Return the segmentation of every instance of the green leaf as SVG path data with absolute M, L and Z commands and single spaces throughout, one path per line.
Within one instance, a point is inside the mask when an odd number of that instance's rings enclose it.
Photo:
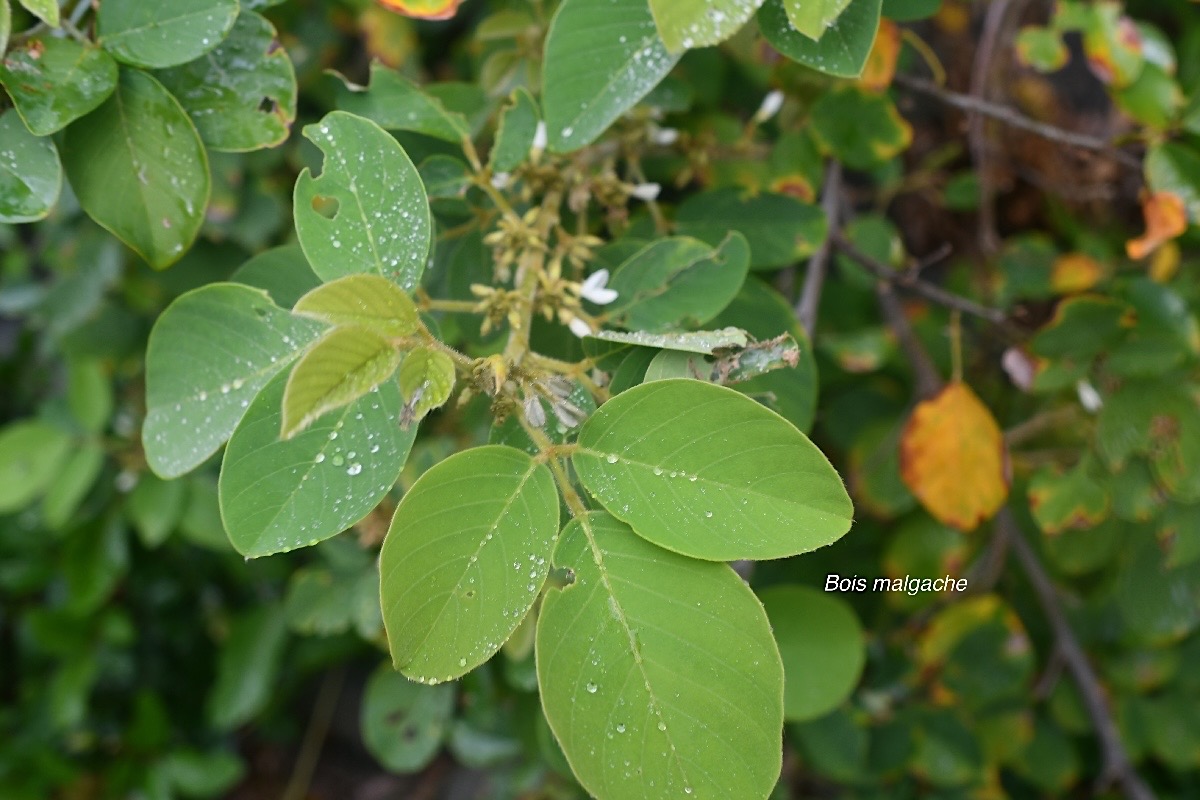
M 1058 305 L 1052 318 L 1036 335 L 1030 345 L 1035 354 L 1048 358 L 1072 357 L 1078 359 L 1090 358 L 1111 348 L 1126 335 L 1131 322 L 1128 305 L 1114 298 L 1096 295 L 1082 295 L 1064 300 Z
M 928 18 L 938 12 L 943 0 L 883 0 L 882 9 L 883 16 L 898 22 L 908 22 Z
M 721 349 L 746 347 L 750 341 L 746 331 L 737 328 L 729 327 L 720 330 L 657 334 L 640 332 L 601 331 L 593 334 L 590 338 L 609 342 L 711 355 Z
M 293 65 L 286 51 L 279 44 L 276 31 L 270 22 L 256 13 L 245 11 L 239 15 L 227 38 L 215 49 L 194 61 L 157 74 L 165 87 L 174 94 L 193 121 L 206 145 L 214 150 L 247 151 L 278 145 L 287 139 L 297 111 L 297 88 Z
M 395 70 L 376 62 L 371 65 L 369 87 L 362 87 L 353 84 L 343 78 L 337 92 L 337 108 L 368 119 L 389 130 L 407 130 L 458 144 L 470 138 L 470 130 L 466 117 L 460 113 L 449 111 L 440 100 L 424 91 Z
M 60 12 L 58 0 L 18 0 L 21 6 L 38 18 L 50 26 L 57 28 L 60 24 Z
M 11 32 L 11 11 L 8 0 L 0 0 L 0 56 L 6 53 L 8 48 L 9 39 Z
M 45 136 L 54 133 L 100 106 L 115 90 L 118 80 L 117 63 L 100 48 L 84 44 L 68 38 L 45 37 L 31 40 L 16 47 L 0 60 L 0 80 L 29 130 L 36 135 Z
M 217 750 L 207 753 L 186 749 L 173 752 L 156 765 L 169 785 L 183 797 L 214 797 L 226 794 L 243 778 L 247 769 L 237 754 Z
M 55 479 L 72 446 L 71 438 L 63 431 L 47 423 L 34 420 L 26 420 L 13 423 L 0 430 L 0 514 L 7 514 L 22 509 L 44 492 Z
M 162 544 L 178 524 L 184 512 L 186 482 L 176 480 L 166 481 L 160 479 L 151 473 L 141 475 L 137 485 L 129 495 L 124 507 L 125 512 L 145 547 L 152 549 Z
M 550 150 L 569 153 L 594 141 L 618 118 L 651 91 L 674 66 L 680 57 L 668 52 L 659 35 L 646 0 L 564 0 L 554 18 L 546 38 L 542 103 Z
M 31 222 L 45 218 L 57 203 L 62 185 L 62 169 L 57 149 L 51 139 L 32 135 L 14 111 L 0 113 L 0 223 L 9 224 Z
M 453 360 L 445 353 L 427 347 L 416 347 L 408 353 L 401 364 L 398 379 L 400 389 L 405 405 L 401 418 L 401 426 L 407 426 L 422 419 L 431 411 L 443 405 L 449 398 L 455 384 L 456 373 Z
M 822 211 L 817 207 L 786 195 L 767 193 L 746 197 L 738 189 L 728 188 L 692 195 L 681 204 L 676 215 L 676 233 L 697 238 L 715 247 L 720 245 L 729 230 L 736 230 L 745 236 L 751 249 L 750 270 L 772 270 L 792 265 L 813 254 L 826 238 L 828 227 Z
M 50 530 L 60 529 L 70 522 L 89 491 L 95 483 L 104 465 L 105 453 L 100 444 L 94 441 L 88 441 L 79 446 L 70 454 L 56 474 L 43 499 L 42 508 L 43 521 Z
M 99 42 L 120 61 L 137 66 L 152 68 L 165 68 L 189 62 L 216 48 L 233 27 L 239 11 L 238 0 L 172 0 L 168 2 L 146 2 L 142 0 L 104 0 L 97 10 L 97 32 Z
M 866 658 L 865 636 L 858 619 L 850 605 L 840 598 L 809 587 L 776 584 L 760 594 L 781 654 L 785 673 L 784 714 L 789 721 L 802 721 L 821 717 L 836 708 L 850 695 L 860 678 Z
M 113 390 L 109 376 L 100 360 L 77 358 L 68 360 L 68 371 L 67 403 L 72 415 L 82 428 L 90 433 L 100 433 L 105 429 L 112 414 L 114 403 Z
M 283 439 L 291 439 L 324 414 L 359 399 L 391 376 L 400 363 L 402 353 L 380 334 L 364 328 L 342 327 L 330 331 L 305 353 L 290 374 L 283 400 L 283 410 L 280 434 Z
M 763 0 L 648 0 L 659 32 L 668 50 L 675 53 L 690 49 L 716 45 L 734 35 L 762 4 Z
M 250 721 L 268 702 L 276 688 L 276 682 L 287 637 L 286 619 L 281 609 L 273 605 L 264 604 L 240 615 L 232 621 L 228 637 L 219 649 L 216 680 L 208 696 L 207 705 L 209 721 L 218 731 L 230 731 Z
M 332 112 L 317 124 L 304 127 L 304 133 L 326 156 L 322 174 L 315 179 L 306 168 L 296 182 L 294 204 L 295 224 L 300 243 L 316 274 L 326 281 L 357 273 L 381 274 L 407 290 L 415 289 L 423 273 L 431 242 L 431 218 L 427 199 L 418 172 L 396 140 L 371 121 L 343 112 Z M 333 205 L 331 218 L 319 210 Z
M 509 104 L 502 111 L 496 137 L 489 158 L 491 168 L 494 173 L 506 173 L 515 169 L 528 159 L 535 139 L 540 118 L 540 113 L 536 102 L 526 89 L 520 87 L 513 91 Z
M 275 374 L 292 361 L 322 331 L 318 323 L 294 317 L 271 303 L 265 292 L 238 285 L 217 283 L 183 294 L 161 314 L 150 336 L 146 357 L 147 411 L 142 437 L 148 464 L 157 475 L 166 478 L 178 477 L 206 461 L 232 433 L 253 399 Z
M 817 41 L 835 22 L 852 0 L 783 0 L 783 4 L 788 20 L 792 27 L 812 40 Z
M 1045 534 L 1053 536 L 1071 529 L 1088 529 L 1096 526 L 1109 516 L 1111 505 L 1110 494 L 1093 473 L 1092 459 L 1084 458 L 1077 466 L 1066 472 L 1046 468 L 1038 472 L 1031 480 L 1028 491 L 1030 510 L 1039 527 Z
M 454 711 L 455 689 L 451 685 L 429 686 L 414 683 L 383 664 L 368 680 L 362 702 L 361 725 L 363 740 L 368 750 L 388 771 L 396 773 L 411 773 L 421 771 L 436 755 L 446 738 Z
M 359 274 L 344 277 L 317 287 L 299 299 L 293 310 L 294 314 L 318 320 L 333 326 L 348 325 L 368 329 L 386 337 L 402 337 L 411 335 L 417 331 L 419 324 L 419 313 L 410 297 L 392 282 L 377 275 Z
M 783 418 L 731 389 L 691 380 L 664 380 L 631 389 L 605 403 L 583 426 L 572 461 L 585 487 L 615 516 L 629 523 L 640 536 L 676 552 L 708 560 L 773 559 L 813 550 L 838 540 L 850 527 L 854 510 L 843 484 L 826 458 L 808 438 Z
M 862 170 L 871 170 L 903 152 L 912 142 L 912 127 L 899 113 L 893 102 L 885 95 L 872 94 L 854 86 L 846 86 L 823 94 L 813 106 L 811 122 L 813 131 L 823 148 L 848 166 Z
M 231 437 L 222 464 L 219 487 L 221 514 L 230 541 L 242 556 L 253 558 L 310 546 L 346 530 L 371 512 L 396 482 L 412 444 L 416 430 L 402 431 L 395 422 L 402 406 L 395 385 L 389 382 L 346 406 L 320 417 L 302 433 L 288 440 L 279 440 L 287 376 L 280 374 L 255 398 Z
M 274 303 L 283 308 L 291 308 L 306 294 L 321 285 L 321 281 L 313 272 L 300 247 L 293 243 L 264 251 L 247 260 L 230 278 L 232 282 L 244 284 L 267 291 Z
M 90 217 L 135 250 L 153 267 L 160 270 L 177 261 L 196 238 L 203 222 L 210 190 L 207 154 L 193 125 L 175 99 L 153 78 L 142 71 L 123 69 L 116 92 L 95 111 L 70 126 L 64 139 L 63 159 L 67 175 L 83 209 Z
M 701 562 L 664 551 L 633 535 L 629 528 L 606 514 L 591 513 L 574 519 L 565 529 L 554 556 L 555 567 L 574 571 L 574 584 L 546 592 L 537 625 L 536 659 L 543 711 L 576 776 L 589 793 L 603 800 L 630 798 L 767 798 L 775 784 L 780 770 L 783 709 L 783 670 L 764 610 L 750 590 L 727 565 Z
M 488 660 L 512 634 L 532 606 L 545 582 L 559 521 L 559 498 L 550 469 L 519 450 L 501 446 L 483 446 L 455 454 L 426 472 L 405 495 L 396 512 L 380 555 L 382 609 L 394 666 L 412 679 L 429 683 L 452 680 Z
M 856 78 L 861 74 L 874 43 L 881 15 L 881 0 L 852 0 L 833 25 L 827 28 L 819 40 L 815 41 L 792 26 L 783 0 L 767 0 L 758 13 L 759 26 L 768 43 L 786 57 L 818 71 L 838 77 Z
M 698 327 L 713 318 L 731 302 L 745 280 L 750 260 L 750 249 L 744 236 L 735 231 L 728 234 L 720 247 L 715 249 L 700 241 L 689 237 L 673 237 L 659 240 L 648 245 L 629 259 L 613 274 L 609 287 L 620 294 L 610 308 L 611 320 L 616 325 L 646 332 L 662 332 L 681 327 Z
M 1179 142 L 1164 142 L 1150 148 L 1145 161 L 1145 175 L 1148 186 L 1155 192 L 1171 192 L 1183 199 L 1190 221 L 1200 225 L 1200 151 Z

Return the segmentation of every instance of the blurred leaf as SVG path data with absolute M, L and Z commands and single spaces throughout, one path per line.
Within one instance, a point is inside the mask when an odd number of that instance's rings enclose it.
M 680 204 L 676 216 L 676 230 L 679 235 L 694 237 L 714 247 L 720 247 L 729 230 L 736 230 L 746 237 L 750 247 L 750 270 L 771 270 L 789 266 L 811 255 L 827 237 L 827 224 L 819 208 L 786 195 L 767 193 L 746 197 L 737 189 L 719 189 L 714 191 L 693 194 Z
M 509 102 L 502 111 L 495 138 L 489 158 L 490 167 L 494 173 L 506 173 L 515 169 L 528 159 L 536 138 L 538 126 L 541 122 L 538 106 L 527 90 L 518 87 L 512 94 Z
M 106 0 L 98 7 L 96 18 L 98 40 L 106 50 L 125 63 L 148 68 L 165 68 L 192 61 L 217 47 L 233 27 L 238 14 L 238 0 L 173 0 L 168 3 L 148 3 L 141 0 Z
M 811 122 L 815 134 L 825 150 L 851 168 L 863 170 L 873 169 L 907 149 L 912 140 L 912 129 L 888 97 L 868 93 L 853 87 L 846 87 L 822 94 L 813 107 Z
M 1127 254 L 1132 259 L 1139 260 L 1145 258 L 1167 242 L 1183 234 L 1188 227 L 1187 212 L 1182 197 L 1169 192 L 1162 192 L 1145 196 L 1141 202 L 1146 225 L 1146 232 L 1140 237 L 1128 241 L 1126 247 Z
M 130 494 L 125 505 L 126 514 L 137 532 L 144 546 L 149 549 L 156 548 L 164 542 L 177 525 L 183 513 L 186 487 L 185 482 L 176 480 L 165 481 L 150 473 L 146 473 L 139 477 L 139 483 Z
M 876 37 L 881 15 L 881 0 L 851 0 L 832 25 L 826 28 L 817 41 L 792 26 L 785 3 L 795 4 L 796 0 L 766 0 L 758 14 L 758 24 L 766 40 L 783 55 L 815 70 L 838 77 L 857 78 L 863 70 Z
M 689 49 L 716 45 L 734 35 L 753 14 L 764 0 L 648 0 L 658 30 L 669 52 L 674 53 Z
M 378 0 L 387 9 L 403 15 L 420 19 L 438 20 L 451 18 L 455 15 L 462 0 Z
M 58 202 L 62 186 L 62 167 L 56 147 L 51 139 L 37 137 L 29 133 L 15 111 L 0 112 L 0 223 L 9 224 L 32 222 L 45 218 Z
M 1032 479 L 1029 486 L 1028 497 L 1031 512 L 1038 525 L 1045 534 L 1052 536 L 1069 529 L 1090 529 L 1103 521 L 1111 511 L 1111 496 L 1095 475 L 1091 459 L 1085 458 L 1071 470 L 1065 472 L 1048 468 L 1039 471 Z
M 72 447 L 72 441 L 67 433 L 45 422 L 34 420 L 22 420 L 0 429 L 0 515 L 22 509 L 44 492 L 56 478 Z
M 426 347 L 417 347 L 405 354 L 399 369 L 398 381 L 405 406 L 400 423 L 406 426 L 421 420 L 430 412 L 446 403 L 454 388 L 456 378 L 455 363 L 446 353 Z
M 0 80 L 12 100 L 17 112 L 34 135 L 46 136 L 59 130 L 100 106 L 113 92 L 117 86 L 118 72 L 116 63 L 101 49 L 69 39 L 47 37 L 33 39 L 15 47 L 0 62 Z
M 470 137 L 470 126 L 463 114 L 449 111 L 439 99 L 426 93 L 418 86 L 396 71 L 378 63 L 371 65 L 369 86 L 361 87 L 343 80 L 338 87 L 338 108 L 371 120 L 384 129 L 412 131 L 454 143 L 461 143 Z
M 789 21 L 792 27 L 812 40 L 818 40 L 835 22 L 852 0 L 782 0 Z
M 208 693 L 207 704 L 209 722 L 218 730 L 231 731 L 252 720 L 270 701 L 282 663 L 283 650 L 287 640 L 286 618 L 279 607 L 273 604 L 264 604 L 243 613 L 231 621 L 228 636 L 219 651 L 216 680 Z
M 949 383 L 936 397 L 917 404 L 901 438 L 900 445 L 901 474 L 907 486 L 934 517 L 961 530 L 970 531 L 997 512 L 1008 496 L 1007 456 L 1002 433 L 991 413 L 970 387 L 962 382 Z
M 395 672 L 386 663 L 373 672 L 367 684 L 363 699 L 361 719 L 363 740 L 370 752 L 389 772 L 410 773 L 421 771 L 434 758 L 447 736 L 454 709 L 455 687 L 451 685 L 429 686 L 416 683 Z

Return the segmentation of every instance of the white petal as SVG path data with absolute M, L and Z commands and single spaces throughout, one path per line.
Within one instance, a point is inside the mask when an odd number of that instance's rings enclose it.
M 579 318 L 572 318 L 569 323 L 568 327 L 577 337 L 582 338 L 587 337 L 592 335 L 593 331 L 590 325 L 585 321 Z
M 586 278 L 582 284 L 581 291 L 585 296 L 589 292 L 595 289 L 601 289 L 605 287 L 610 277 L 609 269 L 603 268 L 593 273 Z
M 1081 404 L 1089 413 L 1095 413 L 1102 409 L 1104 404 L 1103 400 L 1098 391 L 1087 380 L 1081 380 L 1076 384 L 1077 393 Z
M 544 122 L 538 121 L 531 149 L 532 152 L 539 154 L 544 151 L 547 145 L 547 130 Z
M 758 110 L 755 115 L 755 119 L 760 122 L 764 122 L 770 119 L 777 114 L 783 104 L 785 97 L 782 91 L 778 90 L 773 90 L 765 96 Z
M 511 177 L 509 173 L 503 172 L 499 173 L 495 173 L 491 179 L 491 183 L 495 189 L 503 190 L 511 184 Z
M 636 198 L 647 202 L 655 200 L 659 195 L 661 191 L 661 185 L 657 183 L 644 183 L 636 186 L 631 190 L 631 195 Z
M 653 143 L 662 146 L 670 145 L 676 142 L 679 137 L 679 130 L 671 128 L 661 128 L 655 130 L 651 136 Z
M 1036 373 L 1037 366 L 1031 357 L 1019 348 L 1010 346 L 1004 353 L 1002 359 L 1002 367 L 1014 384 L 1023 391 L 1029 392 L 1032 388 Z

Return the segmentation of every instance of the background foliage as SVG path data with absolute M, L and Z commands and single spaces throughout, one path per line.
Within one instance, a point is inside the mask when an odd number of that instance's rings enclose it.
M 780 678 L 759 606 L 717 560 L 738 559 L 770 619 L 785 675 L 783 769 L 771 797 L 1194 797 L 1200 790 L 1200 340 L 1195 223 L 1200 220 L 1200 15 L 1187 0 L 1110 2 L 847 0 L 612 0 L 420 2 L 104 1 L 0 0 L 0 677 L 0 782 L 6 797 L 580 797 L 644 762 L 646 750 L 586 752 L 615 733 L 610 707 L 563 719 L 572 703 L 607 702 L 603 684 L 554 678 L 587 672 L 589 652 L 546 648 L 609 613 L 563 585 L 591 582 L 585 544 L 597 535 L 637 626 L 650 627 L 662 610 L 639 586 L 734 609 L 716 629 L 682 601 L 673 622 L 695 640 L 642 639 L 656 659 L 709 652 L 728 698 L 747 698 Z M 655 442 L 630 444 L 619 412 L 659 416 L 702 471 L 736 447 L 718 434 L 734 420 L 763 420 L 762 440 L 811 447 L 752 397 L 813 438 L 849 485 L 855 520 L 799 544 L 778 520 L 830 511 L 764 503 L 734 541 L 705 535 L 707 513 L 742 519 L 681 482 L 676 504 L 641 501 L 628 487 L 657 483 Z M 387 528 L 421 527 L 445 511 L 438 484 L 492 470 L 513 484 L 479 486 L 479 507 L 525 504 L 505 536 L 535 553 L 504 592 L 521 609 L 471 629 L 461 652 L 426 646 L 396 594 L 438 575 Z M 559 447 L 587 416 L 570 459 L 593 510 L 566 526 L 552 564 L 544 531 L 568 519 L 528 421 Z M 559 270 L 535 315 L 510 294 L 541 243 Z M 879 577 L 965 577 L 964 595 L 855 590 Z M 693 740 L 698 760 L 726 760 L 757 741 L 735 725 Z M 758 758 L 729 773 L 748 798 L 766 796 L 780 767 Z M 529 345 L 541 360 L 523 378 L 507 357 Z M 318 492 L 295 475 L 308 464 L 328 466 Z M 529 608 L 543 592 L 536 645 Z

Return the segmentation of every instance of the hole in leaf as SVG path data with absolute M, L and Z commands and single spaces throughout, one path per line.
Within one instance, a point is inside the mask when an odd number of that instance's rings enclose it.
M 277 103 L 273 98 L 264 96 L 259 105 L 258 110 L 263 113 L 274 113 L 277 107 Z
M 477 592 L 473 589 L 468 589 L 464 594 L 465 599 L 473 599 Z
M 324 218 L 331 220 L 335 219 L 338 213 L 340 206 L 339 201 L 333 197 L 321 195 L 317 195 L 313 197 L 311 205 L 314 211 Z

